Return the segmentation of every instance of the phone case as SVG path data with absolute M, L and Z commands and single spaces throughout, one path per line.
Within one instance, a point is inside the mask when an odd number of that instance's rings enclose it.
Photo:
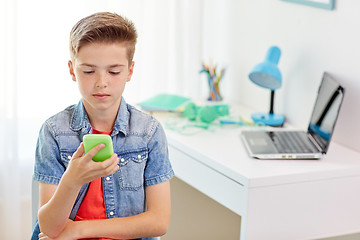
M 92 159 L 92 160 L 96 162 L 100 162 L 104 161 L 112 156 L 114 152 L 113 149 L 113 145 L 112 140 L 110 136 L 105 134 L 86 134 L 83 139 L 85 152 L 86 153 L 96 146 L 102 143 L 106 146 L 98 152 Z

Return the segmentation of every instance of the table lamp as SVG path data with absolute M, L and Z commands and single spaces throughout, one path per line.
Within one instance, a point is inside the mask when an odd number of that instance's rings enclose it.
M 254 113 L 251 117 L 254 122 L 266 125 L 273 126 L 283 126 L 285 119 L 284 115 L 279 114 L 275 114 L 273 109 L 274 107 L 274 102 L 275 90 L 281 87 L 282 82 L 282 78 L 281 73 L 277 66 L 281 54 L 281 50 L 276 46 L 271 46 L 268 50 L 264 61 L 258 64 L 253 68 L 249 74 L 249 79 L 254 83 L 260 86 L 271 90 L 270 107 L 269 113 Z

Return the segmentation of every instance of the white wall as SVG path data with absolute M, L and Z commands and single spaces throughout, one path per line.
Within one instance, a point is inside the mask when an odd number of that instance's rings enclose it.
M 336 9 L 332 11 L 276 0 L 154 0 L 150 1 L 108 0 L 75 1 L 71 3 L 72 8 L 68 8 L 70 0 L 51 3 L 45 0 L 36 0 L 32 1 L 18 0 L 14 6 L 12 17 L 6 18 L 13 21 L 14 26 L 9 26 L 16 40 L 8 39 L 15 47 L 10 49 L 7 43 L 4 48 L 15 50 L 6 54 L 16 60 L 5 58 L 4 62 L 8 65 L 12 62 L 15 81 L 9 81 L 7 88 L 12 87 L 13 91 L 5 91 L 9 97 L 3 97 L 6 107 L 12 100 L 15 108 L 7 107 L 19 117 L 17 134 L 20 162 L 32 159 L 39 127 L 46 118 L 72 104 L 77 102 L 80 97 L 76 85 L 72 82 L 67 70 L 68 52 L 68 34 L 73 24 L 81 18 L 97 11 L 113 11 L 126 16 L 135 22 L 139 33 L 139 39 L 135 56 L 135 73 L 124 94 L 129 103 L 135 103 L 160 92 L 176 93 L 195 98 L 206 98 L 208 91 L 204 76 L 199 74 L 202 60 L 208 63 L 210 59 L 228 69 L 221 86 L 225 100 L 234 100 L 251 105 L 258 111 L 268 111 L 269 91 L 256 86 L 246 77 L 253 66 L 264 59 L 268 46 L 277 44 L 282 50 L 279 66 L 282 71 L 284 82 L 282 87 L 276 92 L 275 111 L 286 115 L 288 122 L 300 128 L 306 128 L 322 73 L 329 70 L 346 88 L 345 99 L 333 140 L 360 151 L 360 128 L 357 124 L 360 120 L 360 112 L 351 106 L 359 102 L 360 76 L 355 70 L 360 51 L 356 49 L 359 38 L 360 15 L 356 14 L 360 6 L 360 2 L 356 0 L 336 1 Z M 5 69 L 11 69 L 5 64 L 0 65 Z M 9 6 L 13 1 L 7 0 Z
M 333 139 L 334 141 L 360 151 L 360 111 L 358 105 L 360 101 L 360 75 L 358 66 L 360 57 L 360 16 L 359 12 L 360 4 L 358 0 L 335 1 L 335 9 L 331 11 L 277 0 L 238 0 L 216 1 L 204 1 L 205 12 L 204 17 L 204 37 L 203 54 L 206 59 L 212 57 L 214 61 L 227 64 L 229 70 L 223 81 L 223 94 L 226 99 L 235 99 L 251 106 L 260 111 L 268 111 L 269 91 L 261 88 L 250 82 L 247 76 L 252 67 L 264 59 L 268 47 L 275 44 L 281 48 L 282 52 L 279 65 L 283 75 L 283 86 L 276 92 L 275 107 L 275 112 L 285 114 L 288 122 L 297 127 L 306 129 L 323 71 L 327 71 L 335 77 L 346 89 L 345 98 Z

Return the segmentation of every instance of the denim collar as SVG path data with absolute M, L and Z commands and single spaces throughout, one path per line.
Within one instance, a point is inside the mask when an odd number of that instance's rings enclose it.
M 77 105 L 75 105 L 73 115 L 72 114 L 70 129 L 74 131 L 80 131 L 85 134 L 90 133 L 90 132 L 92 128 L 90 124 L 89 119 L 84 107 L 82 99 L 81 99 Z M 125 101 L 123 97 L 122 97 L 118 113 L 116 119 L 111 136 L 113 136 L 121 132 L 126 136 L 128 132 L 129 112 L 127 107 L 127 103 Z

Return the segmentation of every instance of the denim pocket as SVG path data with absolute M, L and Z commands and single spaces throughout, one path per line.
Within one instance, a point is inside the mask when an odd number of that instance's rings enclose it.
M 120 160 L 119 163 L 119 176 L 120 180 L 121 190 L 128 190 L 135 191 L 139 189 L 143 186 L 144 182 L 144 171 L 146 163 L 148 156 L 148 149 L 143 149 L 141 150 L 137 150 L 118 154 Z
M 70 160 L 71 160 L 73 153 L 74 155 L 75 149 L 74 151 L 62 150 L 60 153 L 61 160 L 65 167 L 67 168 L 68 165 Z

